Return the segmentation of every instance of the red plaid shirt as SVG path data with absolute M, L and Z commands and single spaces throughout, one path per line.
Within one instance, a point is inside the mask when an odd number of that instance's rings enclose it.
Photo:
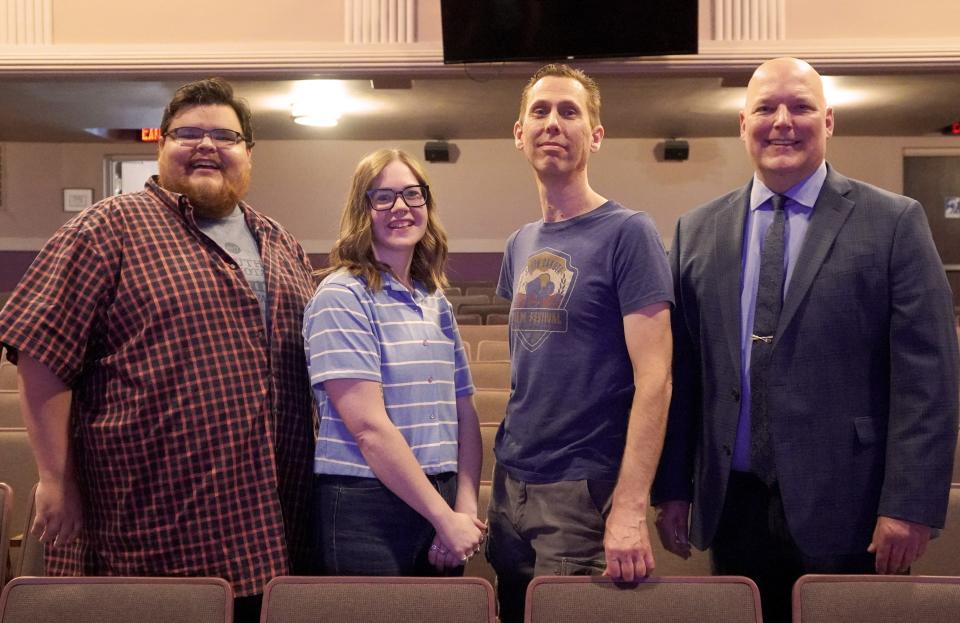
M 106 199 L 65 224 L 44 247 L 0 314 L 0 340 L 14 363 L 18 350 L 42 362 L 72 389 L 71 423 L 77 476 L 83 495 L 84 532 L 75 547 L 48 549 L 47 572 L 57 575 L 125 575 L 220 576 L 231 582 L 238 596 L 260 593 L 269 578 L 303 569 L 308 557 L 314 414 L 301 334 L 303 308 L 313 292 L 310 263 L 297 241 L 276 223 L 241 203 L 248 227 L 259 244 L 267 287 L 271 334 L 268 341 L 258 301 L 235 262 L 199 230 L 186 197 L 163 190 L 151 179 L 143 192 Z

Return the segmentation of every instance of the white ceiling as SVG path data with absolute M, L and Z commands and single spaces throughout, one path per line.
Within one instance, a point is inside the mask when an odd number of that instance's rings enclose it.
M 336 128 L 311 128 L 293 124 L 287 105 L 295 80 L 232 80 L 238 92 L 252 104 L 257 139 L 311 139 L 374 140 L 507 138 L 517 114 L 519 95 L 524 77 L 468 68 L 461 77 L 413 78 L 408 88 L 374 89 L 367 79 L 346 81 L 348 93 L 369 103 L 374 110 L 346 115 Z M 135 79 L 28 80 L 9 78 L 0 79 L 0 141 L 84 142 L 105 140 L 87 132 L 86 128 L 134 128 L 158 126 L 162 109 L 177 86 L 191 77 L 157 80 Z M 602 119 L 609 138 L 643 138 L 735 136 L 746 76 L 708 77 L 629 75 L 597 75 L 603 95 Z M 955 74 L 917 73 L 829 77 L 847 100 L 835 102 L 838 135 L 881 136 L 918 136 L 934 134 L 960 117 L 960 76 Z

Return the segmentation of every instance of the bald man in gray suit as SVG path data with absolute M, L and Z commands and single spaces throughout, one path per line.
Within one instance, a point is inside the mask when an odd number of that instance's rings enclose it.
M 957 432 L 958 356 L 950 290 L 921 205 L 915 201 L 843 176 L 825 162 L 826 144 L 834 129 L 833 110 L 826 105 L 820 75 L 804 61 L 784 57 L 763 63 L 753 74 L 740 120 L 741 137 L 756 168 L 750 183 L 680 218 L 670 254 L 675 283 L 674 338 L 674 389 L 664 450 L 652 494 L 658 509 L 658 531 L 666 548 L 686 558 L 691 544 L 710 551 L 715 573 L 751 576 L 761 588 L 765 621 L 789 621 L 792 582 L 803 573 L 903 573 L 924 553 L 932 529 L 944 525 Z

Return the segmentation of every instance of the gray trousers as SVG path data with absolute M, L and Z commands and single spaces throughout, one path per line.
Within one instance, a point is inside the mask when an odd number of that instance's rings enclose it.
M 490 504 L 488 512 L 489 536 L 486 546 L 486 555 L 497 574 L 497 589 L 501 623 L 522 623 L 526 588 L 533 577 L 540 575 L 600 575 L 605 567 L 603 540 L 606 518 L 610 510 L 614 482 L 585 480 L 535 484 L 514 479 L 498 466 L 494 472 Z

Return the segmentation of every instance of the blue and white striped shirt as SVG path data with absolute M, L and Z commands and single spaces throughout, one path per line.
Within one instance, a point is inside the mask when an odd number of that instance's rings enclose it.
M 457 397 L 474 393 L 465 351 L 459 337 L 450 304 L 439 290 L 431 295 L 418 283 L 413 294 L 389 274 L 382 274 L 382 289 L 375 293 L 367 289 L 364 279 L 350 275 L 345 269 L 331 274 L 320 284 L 304 313 L 304 338 L 309 371 L 320 412 L 320 429 L 315 452 L 314 473 L 369 477 L 375 477 L 359 450 L 355 440 L 328 399 L 323 384 L 326 380 L 346 378 L 381 382 L 387 414 L 405 438 L 426 474 L 457 471 L 458 441 Z

